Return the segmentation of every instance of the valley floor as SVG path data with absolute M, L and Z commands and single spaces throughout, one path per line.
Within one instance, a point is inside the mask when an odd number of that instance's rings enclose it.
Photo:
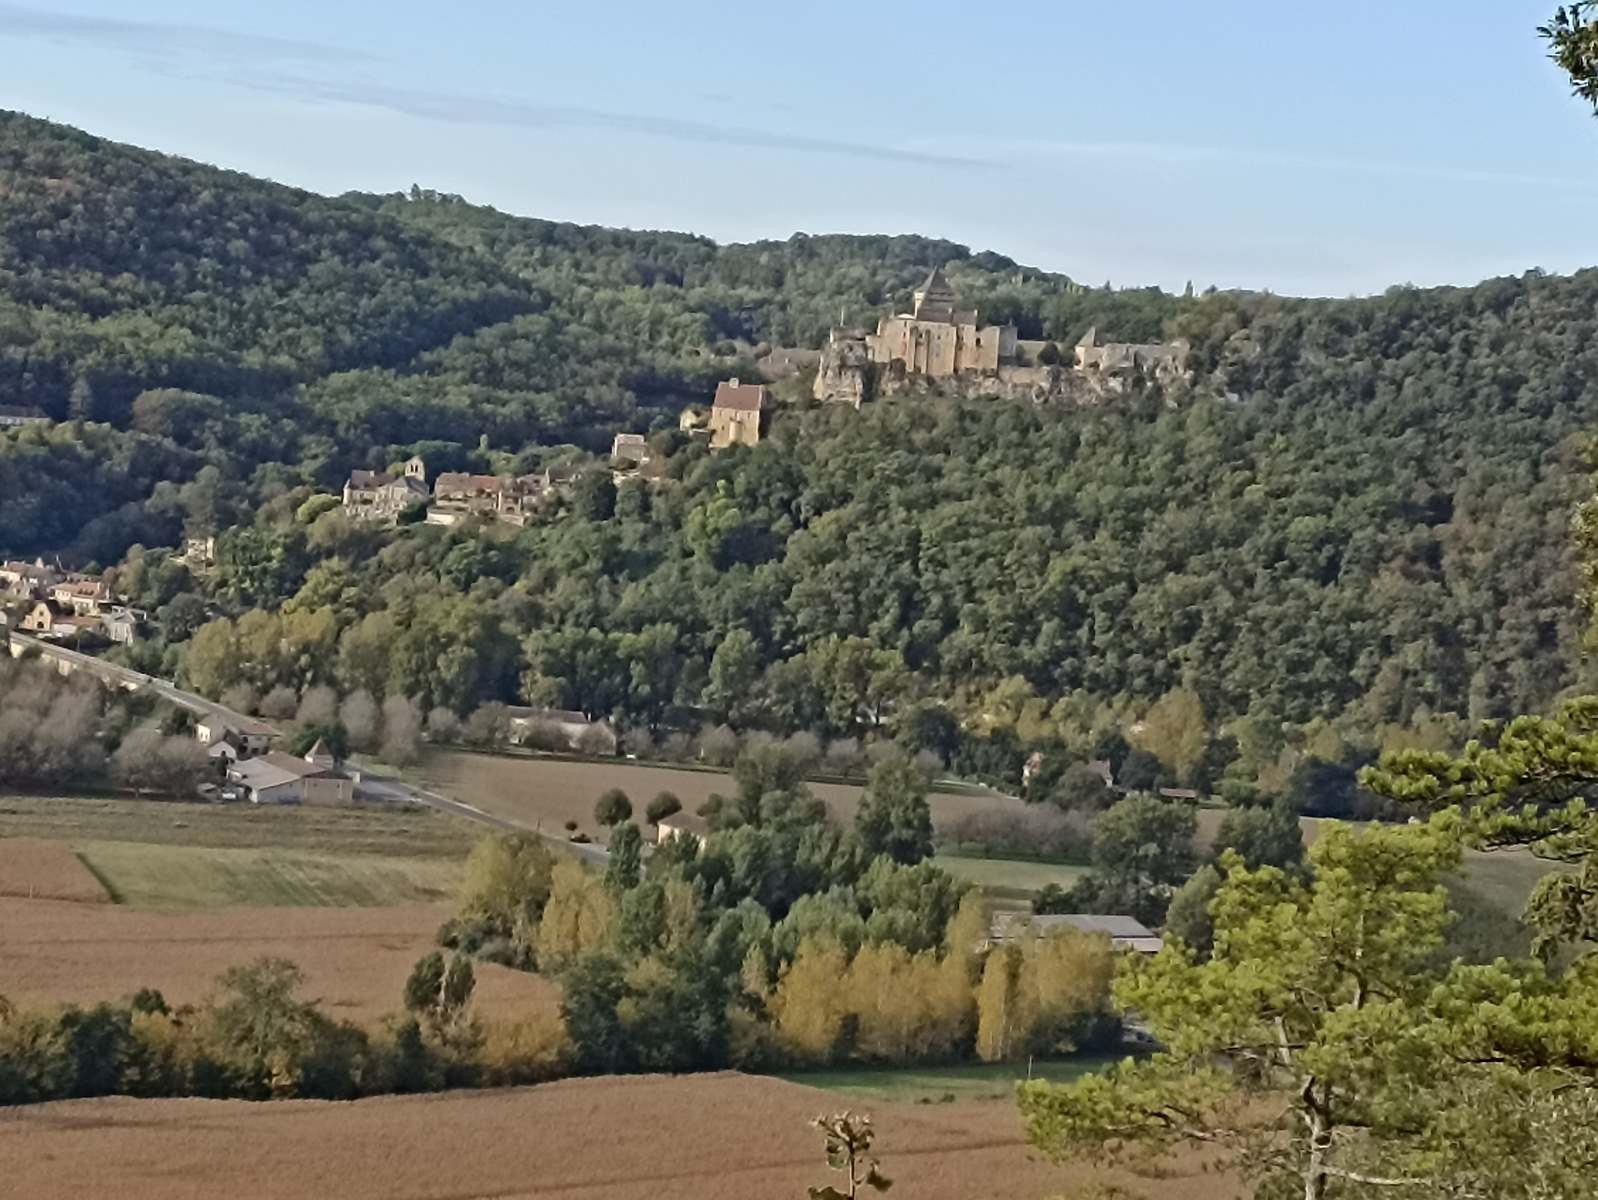
M 349 1103 L 107 1099 L 0 1110 L 0 1174 L 13 1194 L 43 1200 L 115 1195 L 122 1200 L 209 1200 L 221 1194 L 259 1200 L 438 1200 L 602 1197 L 609 1200 L 741 1200 L 803 1196 L 806 1187 L 833 1182 L 823 1164 L 820 1138 L 806 1123 L 817 1114 L 844 1107 L 836 1095 L 787 1082 L 726 1073 L 683 1077 L 619 1077 L 563 1081 L 531 1088 L 380 1098 Z M 1118 1183 L 1143 1195 L 1148 1182 L 1078 1167 L 1058 1167 L 1035 1161 L 1025 1146 L 1016 1109 L 1011 1103 L 966 1101 L 939 1105 L 883 1104 L 872 1109 L 880 1158 L 897 1194 L 920 1200 L 1040 1200 L 1047 1196 L 1076 1195 L 1093 1182 Z M 1237 1182 L 1190 1159 L 1170 1164 L 1154 1188 L 1183 1200 L 1231 1200 Z

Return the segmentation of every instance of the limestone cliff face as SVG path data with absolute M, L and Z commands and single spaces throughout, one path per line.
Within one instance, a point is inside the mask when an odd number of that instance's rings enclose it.
M 821 353 L 813 391 L 815 399 L 829 403 L 847 403 L 856 408 L 876 395 L 876 371 L 864 339 L 835 335 Z

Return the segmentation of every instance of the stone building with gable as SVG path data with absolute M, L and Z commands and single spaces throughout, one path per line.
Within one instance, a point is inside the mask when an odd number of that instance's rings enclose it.
M 394 475 L 386 471 L 353 470 L 345 486 L 342 501 L 345 511 L 353 519 L 392 521 L 410 505 L 429 498 L 425 464 L 420 457 L 413 457 L 403 464 L 400 474 Z
M 710 415 L 709 425 L 712 448 L 719 449 L 738 444 L 753 446 L 759 442 L 767 430 L 771 405 L 767 388 L 761 384 L 746 384 L 734 378 L 718 384 Z

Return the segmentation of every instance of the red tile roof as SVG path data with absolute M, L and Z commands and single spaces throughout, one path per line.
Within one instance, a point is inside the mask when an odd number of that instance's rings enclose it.
M 718 409 L 751 412 L 761 412 L 767 405 L 767 388 L 762 384 L 744 384 L 736 379 L 719 383 L 712 406 Z
M 435 482 L 434 490 L 435 496 L 490 495 L 509 490 L 510 480 L 506 477 L 490 475 L 450 472 L 441 474 Z

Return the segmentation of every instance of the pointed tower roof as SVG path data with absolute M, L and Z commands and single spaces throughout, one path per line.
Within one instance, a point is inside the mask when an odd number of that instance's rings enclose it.
M 327 767 L 332 767 L 336 765 L 336 759 L 324 739 L 319 737 L 305 755 L 305 760 L 313 765 Z
M 932 293 L 944 293 L 953 294 L 952 289 L 948 283 L 942 267 L 936 265 L 918 290 L 923 294 Z
M 948 321 L 953 318 L 956 294 L 948 282 L 941 266 L 932 269 L 924 283 L 914 293 L 913 316 L 918 319 L 933 321 Z

